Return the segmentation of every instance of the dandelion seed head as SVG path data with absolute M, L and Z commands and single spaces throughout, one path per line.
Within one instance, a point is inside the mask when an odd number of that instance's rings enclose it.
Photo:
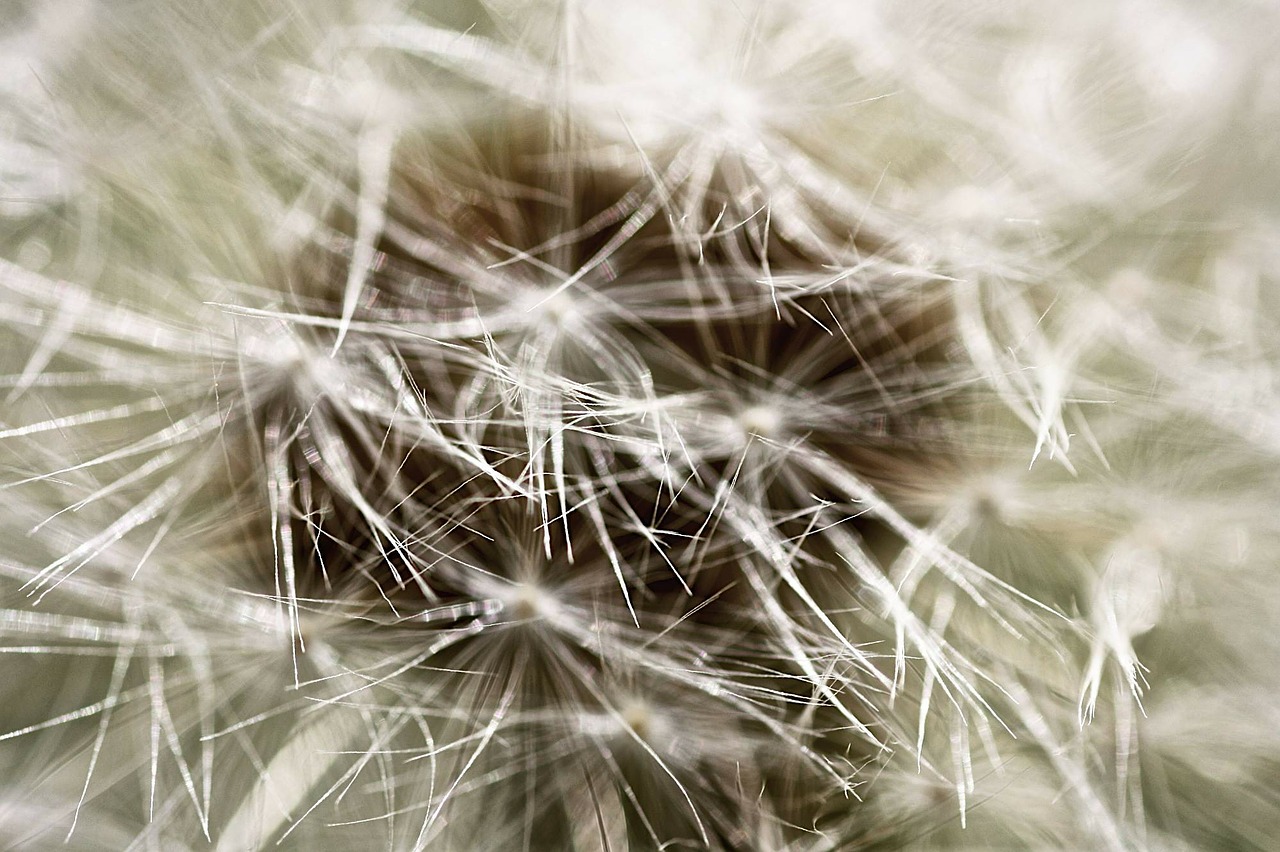
M 301 69 L 290 69 L 289 81 L 294 90 L 293 97 L 305 110 L 323 112 L 352 127 L 385 124 L 398 124 L 411 125 L 415 115 L 412 103 L 388 81 L 377 74 L 366 62 L 354 57 L 345 57 L 332 72 L 322 73 Z
M 785 422 L 783 415 L 777 408 L 764 404 L 757 404 L 746 407 L 736 414 L 736 425 L 743 443 L 749 442 L 753 437 L 768 440 L 775 440 L 781 436 Z
M 618 715 L 622 725 L 640 739 L 650 743 L 663 741 L 665 732 L 666 721 L 649 702 L 639 698 L 630 698 L 618 708 Z
M 703 111 L 723 128 L 722 132 L 728 140 L 747 144 L 759 135 L 761 121 L 770 114 L 758 94 L 745 85 L 735 80 L 710 81 L 696 87 L 704 93 L 707 105 Z
M 666 719 L 648 698 L 631 694 L 625 694 L 617 698 L 613 705 L 602 709 L 584 709 L 573 724 L 582 732 L 594 737 L 599 737 L 619 748 L 625 748 L 637 739 L 659 750 L 663 750 Z
M 516 583 L 498 597 L 516 621 L 538 621 L 555 622 L 562 613 L 561 605 L 554 592 L 534 583 Z
M 23 219 L 67 197 L 77 185 L 75 174 L 70 165 L 56 153 L 34 141 L 15 138 L 6 138 L 0 127 L 0 157 L 5 164 L 0 174 L 0 216 L 9 219 Z
M 42 64 L 73 53 L 82 41 L 91 36 L 95 17 L 98 13 L 98 3 L 94 0 L 51 0 L 47 2 L 25 2 L 19 0 L 14 4 L 16 13 L 22 15 L 24 11 L 27 26 L 16 37 L 5 33 L 1 63 L 12 63 L 12 73 L 0 75 L 0 87 L 21 82 Z
M 993 475 L 979 478 L 968 487 L 967 500 L 971 509 L 977 516 L 989 518 L 1001 522 L 1005 522 L 1015 519 L 1025 500 L 1016 477 Z
M 523 297 L 519 306 L 525 313 L 559 331 L 572 331 L 585 317 L 580 302 L 580 298 L 571 292 L 556 289 L 545 291 L 535 291 Z
M 1114 272 L 1106 281 L 1106 293 L 1112 303 L 1121 308 L 1142 306 L 1149 300 L 1156 290 L 1155 282 L 1142 269 L 1126 268 Z
M 1099 584 L 1095 618 L 1117 630 L 1126 638 L 1133 638 L 1151 630 L 1159 623 L 1169 591 L 1164 564 L 1158 552 L 1152 548 L 1138 543 L 1122 542 L 1113 547 L 1105 557 L 1106 570 Z
M 1276 803 L 1261 795 L 1280 748 L 1269 707 L 1280 644 L 1254 625 L 1275 622 L 1279 430 L 1270 151 L 1277 111 L 1263 41 L 1274 18 L 1254 3 L 1196 10 L 1172 0 L 1035 4 L 571 2 L 349 3 L 136 2 L 25 4 L 0 22 L 0 399 L 0 664 L 0 756 L 17 771 L 2 795 L 33 849 L 57 840 L 122 849 L 215 848 L 1059 848 L 1250 848 L 1275 835 Z
M 1133 45 L 1139 78 L 1151 93 L 1162 100 L 1192 102 L 1201 107 L 1206 96 L 1221 88 L 1227 65 L 1222 49 L 1205 22 L 1192 20 L 1189 16 L 1174 9 L 1145 7 L 1135 3 L 1128 11 L 1135 25 L 1132 31 Z
M 340 355 L 320 345 L 310 342 L 288 329 L 247 329 L 239 338 L 241 356 L 258 369 L 263 388 L 289 387 L 303 399 L 311 400 L 318 396 L 340 394 L 347 383 L 349 370 Z
M 33 271 L 39 271 L 45 268 L 53 259 L 52 248 L 44 240 L 34 237 L 24 241 L 19 248 L 16 257 L 19 264 Z
M 956 188 L 946 195 L 941 203 L 943 218 L 951 221 L 968 222 L 991 222 L 1006 214 L 999 197 L 988 188 L 971 184 L 967 184 Z
M 1013 106 L 1037 124 L 1051 125 L 1055 111 L 1063 109 L 1065 100 L 1069 97 L 1069 88 L 1074 72 L 1072 56 L 1065 48 L 1050 45 L 1023 58 L 1017 73 L 1010 82 L 1006 95 Z

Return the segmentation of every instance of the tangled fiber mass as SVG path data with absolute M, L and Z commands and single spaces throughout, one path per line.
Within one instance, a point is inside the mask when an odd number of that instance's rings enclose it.
M 1275 3 L 790 0 L 263 0 L 30 0 L 0 10 L 0 846 L 24 850 L 522 850 L 1273 849 L 1280 834 L 1280 324 L 1280 67 Z

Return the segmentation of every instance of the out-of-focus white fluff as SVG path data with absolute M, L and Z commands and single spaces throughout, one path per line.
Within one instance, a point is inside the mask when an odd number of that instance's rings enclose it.
M 66 0 L 10 4 L 0 14 L 0 393 L 0 834 L 7 848 L 164 849 L 1269 849 L 1280 832 L 1276 723 L 1279 454 L 1280 66 L 1271 54 L 1280 11 L 1269 2 L 908 3 L 319 0 L 256 3 Z

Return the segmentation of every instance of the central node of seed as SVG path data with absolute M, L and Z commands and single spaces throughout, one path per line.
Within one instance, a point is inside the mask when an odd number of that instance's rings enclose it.
M 737 416 L 736 421 L 744 439 L 749 439 L 753 437 L 765 439 L 774 439 L 780 436 L 783 425 L 783 417 L 777 409 L 764 405 L 753 405 L 741 411 Z
M 578 309 L 572 296 L 564 292 L 554 294 L 543 303 L 543 313 L 549 319 L 561 325 L 573 320 L 578 316 Z
M 719 117 L 728 133 L 742 136 L 748 140 L 754 135 L 764 113 L 757 94 L 746 87 L 729 82 L 723 82 L 719 85 L 712 87 L 713 96 L 708 106 L 708 112 Z
M 978 517 L 1002 523 L 1008 521 L 1016 501 L 1017 495 L 1016 484 L 996 476 L 989 476 L 975 482 L 969 489 L 967 495 L 970 510 Z
M 546 619 L 551 617 L 557 612 L 558 607 L 554 598 L 544 590 L 536 586 L 528 584 L 521 584 L 515 588 L 510 598 L 506 603 L 516 620 L 523 621 Z
M 538 290 L 524 299 L 524 310 L 538 321 L 560 328 L 572 326 L 580 318 L 581 314 L 577 298 L 568 291 Z
M 651 706 L 646 702 L 636 700 L 628 702 L 620 708 L 619 714 L 622 721 L 630 731 L 642 740 L 649 741 L 658 722 Z
M 263 384 L 274 388 L 290 386 L 307 396 L 342 388 L 345 384 L 345 368 L 331 354 L 291 334 L 280 333 L 246 337 L 242 346 L 260 368 L 265 370 L 269 377 Z

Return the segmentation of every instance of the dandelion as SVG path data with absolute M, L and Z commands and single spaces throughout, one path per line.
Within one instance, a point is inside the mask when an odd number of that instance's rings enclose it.
M 1211 14 L 1160 0 L 1055 9 L 1014 2 L 969 5 L 508 3 L 106 4 L 83 0 L 0 15 L 0 482 L 0 766 L 0 837 L 16 849 L 642 849 L 1267 848 L 1280 815 L 1269 792 L 1276 654 L 1263 627 L 1276 615 L 1274 220 L 1275 65 L 1264 37 L 1273 10 L 1230 3 Z

